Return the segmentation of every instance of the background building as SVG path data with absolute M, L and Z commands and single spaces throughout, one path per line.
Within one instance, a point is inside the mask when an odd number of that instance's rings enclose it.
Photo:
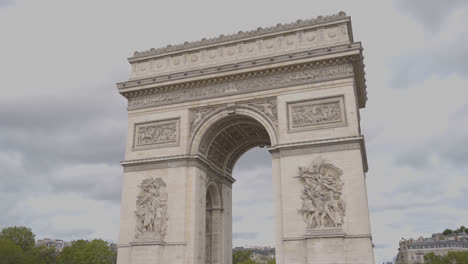
M 71 242 L 66 242 L 60 239 L 55 239 L 45 238 L 41 240 L 37 240 L 36 245 L 37 246 L 45 246 L 49 248 L 51 247 L 55 247 L 58 251 L 62 251 L 64 247 L 72 245 L 71 244 Z
M 426 238 L 420 237 L 417 239 L 409 238 L 411 239 L 402 239 L 399 243 L 399 247 L 396 260 L 396 264 L 409 264 L 424 263 L 424 254 L 433 253 L 436 255 L 446 255 L 450 251 L 468 251 L 468 237 L 467 233 L 463 232 L 462 233 L 445 235 L 438 233 L 433 234 L 432 237 Z

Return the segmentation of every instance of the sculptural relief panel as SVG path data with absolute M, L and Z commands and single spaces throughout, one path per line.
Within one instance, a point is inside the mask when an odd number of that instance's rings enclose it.
M 288 127 L 290 132 L 300 131 L 314 129 L 327 128 L 341 126 L 346 126 L 346 117 L 344 103 L 344 97 L 342 96 L 333 97 L 288 103 Z
M 179 119 L 173 119 L 169 120 L 161 120 L 143 123 L 139 123 L 135 124 L 134 132 L 133 149 L 136 150 L 152 148 L 176 146 L 179 145 Z
M 167 210 L 167 195 L 165 182 L 160 178 L 150 178 L 143 180 L 139 186 L 139 192 L 137 196 L 136 203 L 135 218 L 136 216 L 136 227 L 135 238 L 139 239 L 162 240 L 166 234 L 168 217 Z
M 298 211 L 303 217 L 308 229 L 341 228 L 344 222 L 345 210 L 345 203 L 342 197 L 343 189 L 343 183 L 341 179 L 343 171 L 330 162 L 319 157 L 308 166 L 298 168 L 298 178 L 303 187 L 301 194 L 302 206 Z

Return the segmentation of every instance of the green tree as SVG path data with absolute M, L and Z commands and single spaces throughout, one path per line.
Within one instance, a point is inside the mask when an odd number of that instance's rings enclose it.
M 0 238 L 6 239 L 12 241 L 17 245 L 20 247 L 25 251 L 33 248 L 35 244 L 35 236 L 31 230 L 30 228 L 24 227 L 19 227 L 13 226 L 15 227 L 8 227 L 3 229 L 0 233 Z
M 22 248 L 10 240 L 2 238 L 0 238 L 0 264 L 13 264 L 24 263 L 24 257 Z
M 27 252 L 26 251 L 26 256 L 27 260 L 31 263 L 44 264 L 56 264 L 58 260 L 59 254 L 60 254 L 58 250 L 54 247 L 39 246 L 32 249 Z
M 466 252 L 450 252 L 445 256 L 438 256 L 433 253 L 426 254 L 424 257 L 425 264 L 464 264 L 468 263 L 468 252 L 464 251 Z
M 447 229 L 443 231 L 443 235 L 447 235 L 446 236 L 451 234 L 454 232 L 450 229 Z
M 459 226 L 461 227 L 454 232 L 458 233 L 462 233 L 466 230 L 465 226 L 461 225 L 463 226 Z
M 268 260 L 267 263 L 268 264 L 276 264 L 276 259 L 270 259 L 272 260 Z
M 245 262 L 249 260 L 252 253 L 252 251 L 246 250 L 235 250 L 237 251 L 233 252 L 233 264 L 250 264 L 249 262 Z M 253 264 L 255 263 L 253 262 L 252 262 Z
M 463 264 L 464 264 L 468 263 L 468 252 L 466 251 L 462 252 L 449 252 L 447 256 L 446 256 L 450 263 Z
M 114 263 L 115 259 L 115 253 L 110 250 L 108 243 L 100 239 L 96 239 L 90 242 L 82 240 L 75 241 L 72 245 L 63 249 L 60 255 L 58 263 L 63 264 L 110 264 Z

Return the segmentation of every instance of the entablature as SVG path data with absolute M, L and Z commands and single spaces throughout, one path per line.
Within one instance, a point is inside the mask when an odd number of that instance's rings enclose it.
M 296 23 L 292 26 L 279 26 L 261 33 L 218 38 L 214 41 L 192 43 L 144 52 L 135 54 L 129 61 L 133 66 L 132 74 L 129 81 L 118 83 L 117 87 L 120 93 L 128 99 L 128 110 L 132 110 L 204 99 L 245 93 L 311 83 L 354 77 L 358 98 L 359 107 L 363 109 L 367 100 L 364 68 L 361 42 L 353 42 L 350 19 L 345 14 L 341 13 L 337 15 L 307 22 Z M 247 39 L 255 38 L 263 43 L 266 38 L 271 38 L 274 34 L 278 50 L 260 54 L 256 53 L 249 57 L 243 55 L 235 59 L 228 59 L 224 57 L 212 63 L 199 63 L 194 67 L 175 67 L 170 70 L 158 70 L 156 59 L 165 56 L 173 57 L 180 53 L 185 55 L 183 61 L 191 60 L 186 56 L 196 51 L 207 50 L 209 45 L 220 46 L 233 45 L 233 41 L 238 43 L 238 50 L 245 53 L 249 50 L 245 45 Z M 278 78 L 282 80 L 292 80 L 292 82 L 275 82 L 273 76 L 285 72 L 300 72 L 311 68 L 315 68 L 307 73 L 309 77 L 298 82 L 289 78 Z M 298 43 L 307 42 L 307 35 L 310 30 L 315 33 L 314 37 L 334 39 L 321 45 L 311 44 L 298 45 Z M 288 42 L 285 36 L 286 32 L 294 32 L 297 44 L 287 48 Z M 145 65 L 143 70 L 138 68 L 140 64 Z M 146 72 L 145 74 L 134 74 L 139 71 Z M 222 48 L 221 53 L 225 52 L 230 53 Z M 259 84 L 266 79 L 264 85 Z

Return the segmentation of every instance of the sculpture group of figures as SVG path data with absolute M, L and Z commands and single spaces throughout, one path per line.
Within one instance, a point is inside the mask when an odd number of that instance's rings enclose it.
M 332 103 L 327 103 L 315 105 L 306 106 L 298 107 L 294 109 L 293 116 L 293 123 L 295 126 L 315 124 L 324 122 L 341 121 L 341 111 L 340 106 L 338 102 L 334 102 Z
M 162 239 L 166 233 L 167 223 L 167 194 L 165 190 L 165 184 L 162 179 L 158 178 L 156 179 L 150 178 L 144 180 L 139 186 L 140 190 L 136 202 L 136 210 L 135 212 L 137 221 L 136 228 L 136 237 L 139 238 L 143 237 L 148 238 Z
M 168 124 L 166 125 L 155 125 L 143 126 L 139 128 L 137 132 L 138 138 L 137 144 L 139 145 L 156 144 L 154 143 L 168 142 L 175 141 L 177 136 L 176 128 L 176 124 Z
M 309 228 L 332 227 L 340 227 L 343 223 L 343 219 L 345 212 L 345 204 L 341 197 L 343 184 L 340 177 L 343 171 L 326 161 L 321 159 L 317 159 L 308 167 L 299 167 L 299 178 L 304 187 L 301 196 L 302 202 L 302 206 L 299 211 L 302 215 Z

